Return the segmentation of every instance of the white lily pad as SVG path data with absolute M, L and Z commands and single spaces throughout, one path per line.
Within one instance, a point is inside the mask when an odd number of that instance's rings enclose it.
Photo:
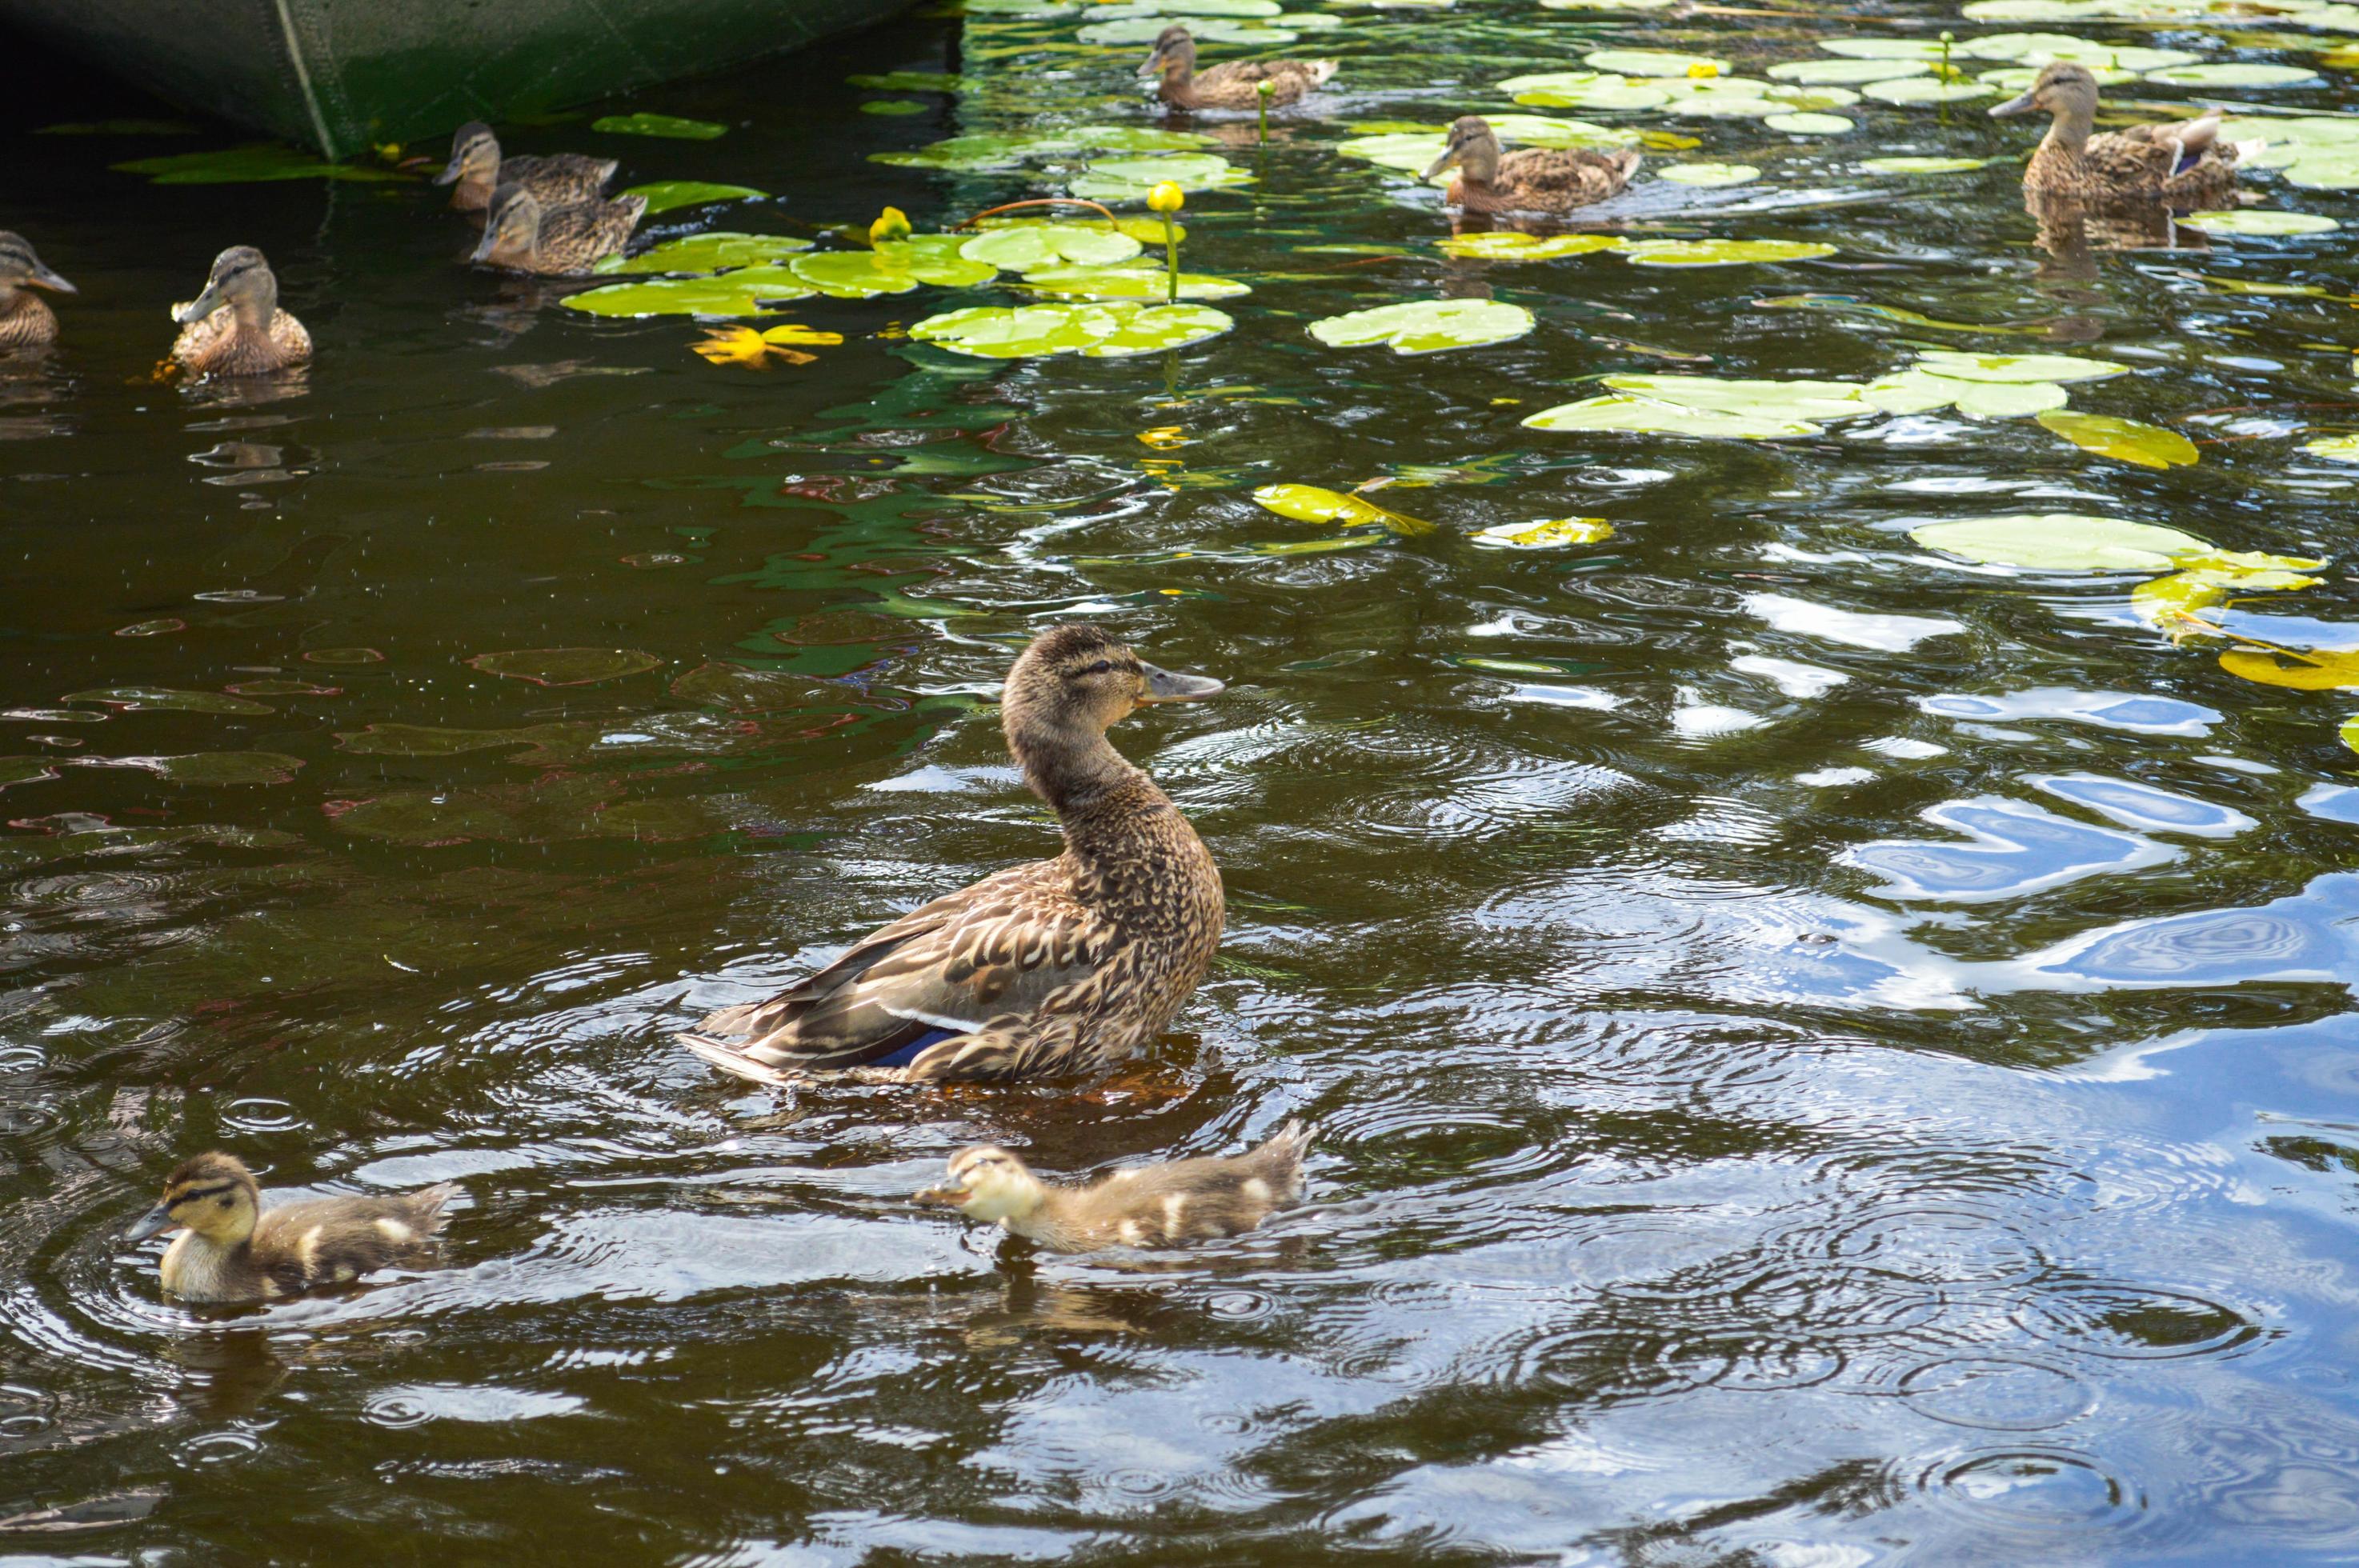
M 1712 163 L 1669 165 L 1658 169 L 1658 178 L 1669 182 L 1700 187 L 1731 187 L 1756 180 L 1760 176 L 1760 168 L 1752 165 Z
M 1522 420 L 1524 427 L 1550 431 L 1609 431 L 1754 439 L 1823 435 L 1822 427 L 1808 421 L 1757 414 L 1729 414 L 1619 394 L 1602 395 L 1543 410 Z
M 1863 160 L 1860 168 L 1870 172 L 1897 175 L 1941 174 L 1973 171 L 1985 167 L 1994 159 L 1956 157 L 1888 157 Z
M 1769 67 L 1767 74 L 1774 79 L 1817 85 L 1856 85 L 1925 74 L 1933 70 L 1930 62 L 1921 59 L 1873 58 L 1865 59 L 1808 59 L 1786 62 Z
M 1810 260 L 1836 254 L 1836 247 L 1825 243 L 1787 241 L 1718 239 L 1684 240 L 1662 239 L 1626 242 L 1621 249 L 1627 259 L 1638 265 L 1666 266 L 1706 266 L 1779 263 Z
M 1160 267 L 1060 266 L 1036 269 L 1023 276 L 1021 286 L 1038 292 L 1078 298 L 1165 300 L 1169 292 L 1168 273 Z M 1233 279 L 1182 272 L 1179 280 L 1179 294 L 1182 300 L 1223 299 L 1250 294 L 1249 286 Z
M 2180 557 L 2209 552 L 2210 544 L 2176 529 L 2084 514 L 2055 514 L 2013 515 L 1929 524 L 1911 531 L 1910 538 L 1921 546 L 1979 563 L 2035 570 L 2154 571 L 2171 568 Z
M 1767 116 L 1761 123 L 1767 128 L 1792 135 L 1826 135 L 1844 134 L 1855 129 L 1855 122 L 1841 115 L 1815 113 L 1796 113 Z
M 2104 379 L 2126 373 L 2129 367 L 2113 362 L 2055 354 L 1978 354 L 1955 351 L 1939 350 L 1922 351 L 1917 368 L 1945 377 L 1991 383 L 2063 383 Z
M 1896 59 L 1937 61 L 1942 57 L 1943 48 L 1940 41 L 1886 38 L 1821 39 L 1820 47 L 1828 53 L 1854 59 Z M 1964 45 L 1951 45 L 1952 52 L 1963 52 Z
M 965 241 L 960 247 L 961 256 L 1009 271 L 1027 273 L 1045 267 L 1077 265 L 1103 266 L 1119 264 L 1141 254 L 1140 241 L 1103 225 L 1049 222 L 1008 227 L 984 232 Z
M 1177 20 L 1169 15 L 1150 15 L 1136 17 L 1095 22 L 1078 29 L 1075 35 L 1078 43 L 1103 47 L 1151 45 L 1165 28 Z M 1279 44 L 1296 41 L 1300 35 L 1288 28 L 1234 20 L 1212 18 L 1186 22 L 1191 36 L 1200 43 Z
M 2001 90 L 1981 81 L 1940 81 L 1930 77 L 1911 77 L 1869 84 L 1861 90 L 1865 97 L 1887 103 L 1907 106 L 1965 102 L 1998 96 Z
M 2344 462 L 2359 462 L 2359 434 L 2316 438 L 2304 444 L 2304 449 L 2316 456 Z
M 811 242 L 793 237 L 730 232 L 711 232 L 667 241 L 629 258 L 611 257 L 595 269 L 602 274 L 707 274 L 733 268 L 779 264 L 812 248 Z
M 2248 236 L 2279 237 L 2332 232 L 2340 227 L 2336 221 L 2321 215 L 2268 210 L 2199 211 L 2179 220 L 2183 225 L 2211 233 Z
M 1485 299 L 1442 299 L 1405 302 L 1354 311 L 1313 321 L 1308 329 L 1313 337 L 1332 347 L 1389 346 L 1397 355 L 1417 355 L 1453 349 L 1484 346 L 1519 338 L 1531 331 L 1535 318 L 1522 306 Z
M 1663 107 L 1671 101 L 1670 94 L 1660 89 L 1636 84 L 1616 77 L 1601 77 L 1592 85 L 1571 90 L 1547 87 L 1524 89 L 1513 94 L 1516 103 L 1535 107 L 1572 108 L 1593 111 L 1643 111 Z
M 2147 80 L 2176 85 L 2196 87 L 2262 89 L 2279 88 L 2320 81 L 2318 72 L 2300 67 L 2258 63 L 2222 62 L 2172 66 L 2147 72 Z
M 1143 201 L 1153 186 L 1169 181 L 1187 191 L 1199 192 L 1250 183 L 1253 176 L 1210 154 L 1178 154 L 1171 157 L 1105 159 L 1090 162 L 1085 174 L 1070 187 L 1076 196 L 1105 201 Z
M 1645 49 L 1609 49 L 1592 52 L 1584 57 L 1584 63 L 1596 70 L 1635 77 L 1686 77 L 1692 68 L 1702 67 L 1723 77 L 1734 69 L 1730 61 L 1717 58 Z
M 1234 320 L 1218 309 L 1196 304 L 1148 305 L 1118 303 L 1043 303 L 1016 308 L 976 307 L 929 317 L 910 327 L 909 338 L 969 356 L 1001 359 L 1070 354 L 1097 358 L 1124 357 L 1189 346 L 1229 331 Z
M 685 277 L 613 285 L 567 296 L 561 302 L 567 308 L 603 317 L 638 318 L 665 315 L 683 315 L 713 318 L 742 318 L 760 315 L 766 302 L 791 301 L 810 297 L 817 290 L 801 277 L 786 267 L 748 267 L 709 277 Z

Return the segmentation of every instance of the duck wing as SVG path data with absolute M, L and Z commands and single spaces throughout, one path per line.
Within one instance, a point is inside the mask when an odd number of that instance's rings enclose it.
M 1601 201 L 1625 189 L 1640 164 L 1639 155 L 1632 151 L 1602 153 L 1587 149 L 1524 148 L 1506 155 L 1500 161 L 1495 185 L 1549 197 L 1549 207 L 1570 207 Z
M 2158 187 L 2172 172 L 2178 155 L 2178 146 L 2161 135 L 2168 127 L 2153 125 L 2140 125 L 2092 137 L 2086 146 L 2084 156 L 2103 188 Z
M 600 200 L 604 187 L 618 167 L 617 161 L 573 154 L 510 156 L 500 162 L 500 183 L 521 183 L 547 205 Z
M 280 1293 L 292 1294 L 325 1284 L 349 1281 L 375 1270 L 430 1257 L 430 1242 L 444 1222 L 442 1208 L 455 1188 L 443 1184 L 389 1197 L 339 1197 L 295 1202 L 267 1208 L 258 1217 L 250 1256 Z

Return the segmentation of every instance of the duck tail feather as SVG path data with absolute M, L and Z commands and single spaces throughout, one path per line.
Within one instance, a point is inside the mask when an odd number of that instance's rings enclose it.
M 792 1081 L 789 1076 L 754 1059 L 737 1045 L 698 1033 L 682 1033 L 675 1037 L 693 1054 L 710 1065 L 734 1076 L 773 1086 L 785 1086 Z

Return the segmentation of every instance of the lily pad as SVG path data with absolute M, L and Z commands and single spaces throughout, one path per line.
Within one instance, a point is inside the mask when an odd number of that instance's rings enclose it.
M 2314 455 L 2339 461 L 2359 462 L 2359 435 L 2347 435 L 2337 437 L 2318 438 L 2305 443 L 2304 449 Z
M 1767 116 L 1762 122 L 1766 127 L 1793 135 L 1825 135 L 1845 134 L 1855 128 L 1855 122 L 1841 115 L 1813 113 L 1799 113 Z
M 289 783 L 305 764 L 302 759 L 287 754 L 266 752 L 226 752 L 168 755 L 104 757 L 93 756 L 61 759 L 69 766 L 126 768 L 141 770 L 168 784 L 192 786 L 264 785 Z
M 1037 269 L 1022 276 L 1022 286 L 1039 292 L 1076 298 L 1146 300 L 1166 300 L 1169 297 L 1168 274 L 1162 268 L 1099 266 L 1055 266 Z M 1233 279 L 1183 272 L 1180 276 L 1178 293 L 1182 300 L 1223 299 L 1250 294 L 1249 286 Z
M 1767 439 L 1823 435 L 1822 427 L 1806 420 L 1779 418 L 1772 415 L 1721 413 L 1623 395 L 1607 395 L 1547 409 L 1523 419 L 1524 427 L 1550 431 L 1606 431 L 1749 439 Z
M 2225 672 L 2261 684 L 2301 690 L 2334 690 L 2359 687 L 2359 652 L 2305 652 L 2235 649 L 2222 653 L 2219 662 Z M 2347 743 L 2359 719 L 2351 720 L 2343 728 Z
M 733 232 L 711 232 L 668 241 L 629 258 L 613 258 L 596 268 L 602 274 L 707 274 L 731 269 L 780 263 L 812 247 L 810 241 L 791 237 Z
M 1978 563 L 2043 571 L 2147 571 L 2170 569 L 2180 557 L 2209 551 L 2209 544 L 2176 529 L 2081 514 L 2020 514 L 1929 524 L 1911 531 L 1909 537 L 1921 546 Z
M 1478 531 L 1472 537 L 1477 545 L 1494 548 L 1537 549 L 1602 543 L 1614 535 L 1614 525 L 1604 518 L 1584 517 L 1494 525 Z
M 1251 183 L 1252 176 L 1215 156 L 1205 154 L 1180 154 L 1163 157 L 1103 159 L 1089 164 L 1085 174 L 1070 187 L 1076 196 L 1105 201 L 1143 200 L 1156 184 L 1170 182 L 1191 193 Z
M 793 274 L 816 291 L 835 297 L 859 298 L 909 292 L 921 286 L 962 287 L 987 281 L 997 274 L 991 263 L 965 257 L 961 252 L 966 239 L 954 235 L 921 235 L 904 241 L 886 241 L 866 251 L 827 252 L 798 256 L 788 265 Z
M 2181 86 L 2217 88 L 2275 88 L 2318 82 L 2321 79 L 2316 71 L 2299 67 L 2257 63 L 2222 62 L 2169 66 L 2147 72 L 2147 80 Z
M 817 291 L 794 272 L 782 267 L 748 267 L 711 277 L 677 278 L 613 285 L 567 296 L 562 302 L 567 308 L 603 317 L 625 318 L 679 315 L 721 318 L 752 317 L 760 314 L 766 303 L 801 299 Z
M 971 91 L 979 84 L 974 79 L 951 73 L 915 70 L 898 70 L 894 72 L 853 74 L 845 79 L 848 85 L 864 90 L 897 92 L 927 92 L 949 94 L 956 94 Z
M 1692 68 L 1702 67 L 1723 77 L 1734 69 L 1728 60 L 1715 58 L 1645 49 L 1610 49 L 1592 52 L 1584 57 L 1584 63 L 1596 70 L 1636 77 L 1686 77 Z
M 398 180 L 408 177 L 380 167 L 324 162 L 314 156 L 275 143 L 258 143 L 209 152 L 164 156 L 121 162 L 108 166 L 115 171 L 143 175 L 158 185 L 191 185 L 266 182 L 310 178 L 375 182 Z
M 637 650 L 575 647 L 506 651 L 480 654 L 464 661 L 472 667 L 503 677 L 520 679 L 543 687 L 569 687 L 602 683 L 658 668 L 664 662 L 656 656 Z
M 1299 521 L 1336 524 L 1345 527 L 1381 525 L 1405 536 L 1434 532 L 1434 524 L 1397 514 L 1356 495 L 1296 482 L 1264 485 L 1252 492 L 1254 500 L 1270 512 Z
M 1121 303 L 1046 303 L 1016 308 L 975 307 L 930 317 L 910 327 L 910 338 L 973 357 L 1002 358 L 1074 354 L 1089 357 L 1123 357 L 1189 346 L 1225 332 L 1234 325 L 1232 318 L 1212 307 L 1184 303 L 1150 306 Z
M 1209 146 L 1212 138 L 1195 133 L 1139 126 L 1088 124 L 1030 131 L 974 133 L 949 138 L 912 151 L 870 154 L 869 161 L 888 165 L 963 172 L 1018 168 L 1035 158 L 1098 153 L 1184 151 Z
M 1074 37 L 1081 44 L 1102 47 L 1150 45 L 1177 18 L 1166 14 L 1096 22 L 1080 28 Z M 1280 44 L 1296 41 L 1299 35 L 1287 27 L 1214 18 L 1187 22 L 1190 34 L 1199 43 Z M 1093 13 L 1105 8 L 1093 6 Z
M 1539 236 L 1514 231 L 1488 231 L 1458 235 L 1439 242 L 1439 248 L 1450 255 L 1464 258 L 1503 261 L 1544 261 L 1621 248 L 1625 243 L 1619 236 L 1591 233 Z
M 868 114 L 893 117 L 914 115 L 927 113 L 931 106 L 919 101 L 900 99 L 864 100 L 859 106 L 859 112 Z
M 1331 347 L 1389 346 L 1397 355 L 1417 355 L 1453 349 L 1485 346 L 1519 338 L 1531 331 L 1535 318 L 1522 306 L 1485 299 L 1440 299 L 1406 302 L 1364 309 L 1312 321 L 1308 329 L 1312 336 Z
M 2132 464 L 2158 470 L 2197 464 L 2200 455 L 2193 444 L 2178 433 L 2134 420 L 2076 412 L 2050 411 L 2038 414 L 2038 423 L 2082 449 Z
M 1857 38 L 1821 39 L 1819 47 L 1829 53 L 1854 59 L 1896 59 L 1939 61 L 1945 48 L 1939 41 L 1885 38 Z M 1953 52 L 1962 52 L 1965 46 L 1952 46 Z
M 2211 233 L 2250 236 L 2277 237 L 2332 232 L 2340 227 L 2335 220 L 2315 214 L 2258 209 L 2236 211 L 2207 211 L 2190 213 L 2179 221 L 2185 226 Z
M 1698 187 L 1728 187 L 1748 183 L 1758 178 L 1761 171 L 1752 165 L 1714 163 L 1695 163 L 1667 166 L 1659 168 L 1658 176 L 1661 180 Z
M 1779 263 L 1810 260 L 1836 254 L 1836 246 L 1815 243 L 1783 241 L 1712 239 L 1689 240 L 1658 239 L 1625 242 L 1621 248 L 1625 258 L 1637 265 L 1666 266 L 1708 266 Z
M 1861 89 L 1864 96 L 1883 103 L 1905 106 L 1964 102 L 2001 95 L 1999 88 L 1979 81 L 1940 81 L 1930 77 L 1911 77 L 1872 83 Z
M 1921 59 L 1872 58 L 1863 59 L 1810 59 L 1786 62 L 1769 67 L 1767 74 L 1773 79 L 1818 85 L 1854 85 L 1925 74 L 1932 70 L 1931 62 Z
M 2129 367 L 2112 362 L 2054 354 L 1977 354 L 1956 351 L 1925 351 L 1919 356 L 1918 368 L 1953 379 L 1997 383 L 2065 383 L 2108 378 L 2126 373 Z
M 156 687 L 117 687 L 69 693 L 59 700 L 68 703 L 83 702 L 101 704 L 131 711 L 173 711 L 248 716 L 267 714 L 277 711 L 270 705 L 221 693 Z
M 725 135 L 730 127 L 722 124 L 659 114 L 639 113 L 625 115 L 609 115 L 593 121 L 590 128 L 596 132 L 670 139 L 712 140 Z
M 1103 266 L 1122 263 L 1139 254 L 1143 247 L 1137 239 L 1101 225 L 1054 222 L 1008 227 L 982 233 L 965 241 L 959 250 L 962 256 L 1022 274 L 1043 268 L 1074 265 Z
M 1928 413 L 1954 406 L 1961 414 L 1974 417 L 2012 417 L 2062 407 L 2070 399 L 2062 386 L 2049 382 L 2002 382 L 1969 380 L 1939 373 L 1926 368 L 1915 368 L 1874 381 L 1864 389 L 1864 397 L 1873 407 L 1893 416 Z
M 623 194 L 639 196 L 645 202 L 647 216 L 690 206 L 732 200 L 766 198 L 769 193 L 757 189 L 740 185 L 680 180 L 654 182 L 628 188 Z
M 1995 159 L 1957 157 L 1889 157 L 1863 160 L 1860 168 L 1870 172 L 1900 175 L 1934 174 L 1966 172 L 1979 169 L 1992 163 Z

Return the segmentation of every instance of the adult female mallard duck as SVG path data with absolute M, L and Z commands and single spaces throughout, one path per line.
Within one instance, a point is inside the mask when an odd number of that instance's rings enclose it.
M 1604 153 L 1581 149 L 1525 148 L 1503 156 L 1494 130 L 1482 116 L 1466 115 L 1452 123 L 1445 149 L 1423 173 L 1426 180 L 1456 164 L 1462 171 L 1447 189 L 1446 202 L 1469 212 L 1562 213 L 1603 200 L 1625 190 L 1643 160 L 1637 151 L 1625 149 Z
M 13 232 L 0 231 L 0 351 L 44 346 L 55 341 L 59 330 L 57 318 L 46 303 L 27 291 L 29 287 L 66 293 L 77 292 L 73 285 L 41 263 L 29 243 Z
M 296 1294 L 319 1286 L 346 1282 L 375 1269 L 425 1260 L 444 1221 L 442 1207 L 455 1190 L 448 1184 L 385 1197 L 347 1196 L 294 1202 L 262 1210 L 258 1185 L 244 1163 L 227 1153 L 213 1152 L 192 1157 L 169 1173 L 159 1203 L 125 1233 L 134 1242 L 178 1227 L 181 1229 L 160 1261 L 164 1290 L 185 1300 L 219 1303 L 263 1300 Z
M 545 206 L 555 207 L 598 200 L 619 166 L 615 160 L 574 154 L 503 156 L 496 136 L 488 125 L 479 122 L 462 126 L 454 135 L 449 163 L 432 182 L 437 185 L 456 185 L 449 205 L 459 211 L 478 211 L 488 210 L 498 189 L 512 184 L 530 190 Z
M 277 307 L 278 282 L 261 252 L 248 245 L 223 250 L 214 262 L 205 287 L 195 300 L 174 307 L 171 318 L 184 326 L 169 351 L 171 361 L 197 374 L 235 376 L 270 373 L 309 362 L 313 352 L 310 334 L 296 318 Z
M 2238 163 L 2260 154 L 2267 143 L 2220 141 L 2221 117 L 2216 108 L 2188 121 L 2133 126 L 2092 135 L 2100 87 L 2092 73 L 2078 64 L 2057 62 L 2045 67 L 2029 91 L 1988 111 L 1994 118 L 2042 111 L 2053 115 L 2050 128 L 2029 161 L 2023 180 L 2026 190 L 2075 197 L 2084 200 L 2158 200 L 2177 207 L 2216 207 L 2233 200 Z
M 1299 1200 L 1303 1188 L 1302 1162 L 1313 1134 L 1299 1120 L 1289 1120 L 1269 1141 L 1242 1155 L 1176 1161 L 1119 1170 L 1090 1186 L 1076 1188 L 1045 1184 L 1014 1153 L 994 1146 L 973 1146 L 952 1156 L 945 1185 L 917 1194 L 917 1202 L 957 1208 L 969 1219 L 994 1224 L 1052 1251 L 1076 1253 L 1117 1246 L 1153 1247 L 1232 1236 L 1255 1228 L 1270 1214 Z
M 1030 788 L 1058 813 L 1066 846 L 1057 858 L 1007 868 L 879 928 L 826 968 L 768 1000 L 716 1011 L 683 1041 L 709 1063 L 744 1077 L 777 1084 L 810 1072 L 864 1068 L 894 1081 L 1010 1079 L 1085 1072 L 1125 1057 L 1151 1040 L 1175 1015 L 1208 970 L 1224 925 L 1223 882 L 1212 857 L 1165 793 L 1110 745 L 1105 731 L 1141 705 L 1205 698 L 1224 689 L 1218 680 L 1158 670 L 1097 626 L 1069 623 L 1041 633 L 1017 660 L 1005 684 L 1002 718 L 1006 740 Z
M 646 210 L 646 198 L 635 195 L 552 207 L 545 205 L 528 188 L 505 186 L 494 200 L 484 234 L 471 260 L 507 270 L 544 276 L 586 276 L 597 262 L 622 250 Z
M 1293 103 L 1331 79 L 1338 68 L 1334 59 L 1236 61 L 1222 62 L 1199 74 L 1195 70 L 1196 45 L 1186 27 L 1175 24 L 1163 28 L 1137 75 L 1160 77 L 1157 96 L 1167 105 L 1183 109 L 1257 109 L 1264 102 L 1258 88 L 1266 81 L 1273 87 L 1266 103 L 1273 108 Z

